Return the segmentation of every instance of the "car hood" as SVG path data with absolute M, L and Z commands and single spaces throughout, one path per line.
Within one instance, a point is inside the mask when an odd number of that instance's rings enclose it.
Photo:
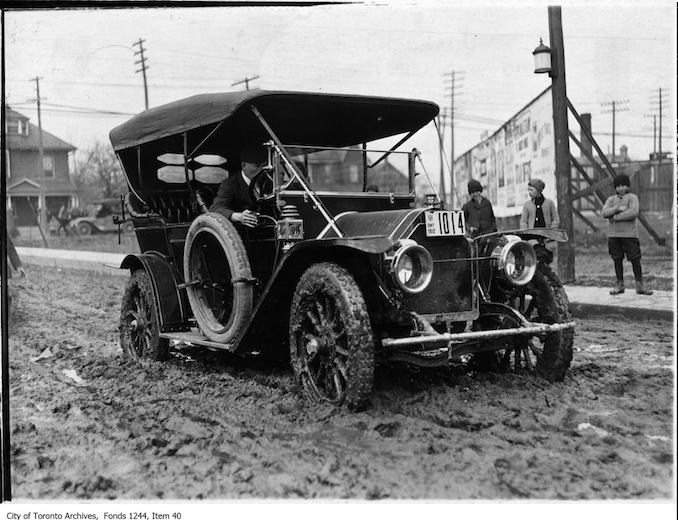
M 386 236 L 395 240 L 407 235 L 412 225 L 427 208 L 417 208 L 415 209 L 393 210 L 371 212 L 353 213 L 349 212 L 341 214 L 335 217 L 335 221 L 340 230 L 345 237 L 372 236 Z M 329 224 L 317 238 L 333 238 L 338 236 Z

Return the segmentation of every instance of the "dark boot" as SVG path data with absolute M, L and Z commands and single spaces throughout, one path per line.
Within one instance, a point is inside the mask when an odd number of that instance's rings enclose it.
M 625 292 L 624 282 L 617 280 L 615 286 L 610 292 L 611 295 L 615 295 L 620 294 Z
M 635 284 L 637 294 L 646 295 L 652 295 L 654 291 L 645 288 L 643 283 L 642 280 L 640 281 L 636 281 Z

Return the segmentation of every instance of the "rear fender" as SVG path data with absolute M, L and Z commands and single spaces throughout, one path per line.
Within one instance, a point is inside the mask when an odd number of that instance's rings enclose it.
M 125 256 L 119 268 L 133 270 L 144 269 L 149 276 L 162 332 L 172 332 L 189 330 L 187 319 L 192 316 L 185 289 L 178 287 L 181 282 L 178 272 L 174 266 L 168 262 L 164 256 L 158 253 L 152 251 L 142 254 Z
M 374 273 L 370 255 L 384 253 L 393 247 L 394 240 L 383 236 L 360 238 L 339 238 L 308 240 L 294 245 L 281 260 L 256 303 L 251 320 L 241 337 L 237 339 L 236 345 L 239 350 L 258 349 L 270 344 L 273 348 L 280 348 L 279 343 L 281 338 L 287 338 L 287 332 L 291 300 L 297 284 L 304 271 L 314 264 L 321 262 L 333 262 L 347 269 L 353 276 L 363 292 L 368 309 L 379 307 L 378 291 L 365 289 L 376 287 L 379 282 Z

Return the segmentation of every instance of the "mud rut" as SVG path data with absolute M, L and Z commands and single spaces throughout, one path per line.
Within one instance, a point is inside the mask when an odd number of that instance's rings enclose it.
M 81 498 L 345 498 L 533 498 L 537 499 L 664 498 L 672 497 L 672 445 L 673 334 L 671 323 L 616 321 L 602 317 L 578 322 L 573 365 L 564 382 L 552 384 L 524 375 L 466 374 L 464 369 L 416 371 L 398 367 L 379 368 L 370 407 L 360 414 L 306 403 L 295 393 L 289 368 L 268 366 L 254 359 L 237 359 L 196 349 L 176 351 L 167 363 L 132 364 L 123 358 L 118 342 L 117 322 L 125 278 L 31 267 L 25 280 L 13 280 L 19 296 L 10 324 L 11 433 L 13 493 L 14 499 Z

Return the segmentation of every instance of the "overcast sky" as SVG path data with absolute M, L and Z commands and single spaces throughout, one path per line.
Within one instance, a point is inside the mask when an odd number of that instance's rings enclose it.
M 134 42 L 143 37 L 147 64 L 150 107 L 199 93 L 242 89 L 231 84 L 247 77 L 260 76 L 249 85 L 266 89 L 317 91 L 419 98 L 450 106 L 448 72 L 457 71 L 455 106 L 455 150 L 458 155 L 475 145 L 484 129 L 491 133 L 551 83 L 548 76 L 533 74 L 533 51 L 542 36 L 548 44 L 547 2 L 448 3 L 440 0 L 318 7 L 180 8 L 168 9 L 9 11 L 5 15 L 6 93 L 8 104 L 37 122 L 35 76 L 40 76 L 43 128 L 84 150 L 96 141 L 108 142 L 108 130 L 145 108 L 142 78 L 135 63 Z M 594 133 L 605 152 L 611 144 L 612 116 L 604 102 L 622 101 L 616 119 L 617 147 L 626 143 L 633 158 L 647 158 L 653 147 L 652 114 L 658 113 L 658 88 L 664 89 L 664 150 L 672 150 L 675 115 L 676 3 L 662 0 L 620 1 L 561 2 L 564 37 L 568 95 L 579 112 L 592 113 Z M 438 162 L 433 131 L 421 131 L 419 144 L 430 172 L 437 172 Z

